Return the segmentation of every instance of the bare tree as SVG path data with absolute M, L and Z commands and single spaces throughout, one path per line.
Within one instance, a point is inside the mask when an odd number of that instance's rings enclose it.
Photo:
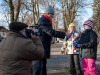
M 19 20 L 18 19 L 18 18 L 20 11 L 21 4 L 21 0 L 4 0 L 8 5 L 10 9 L 10 20 L 11 22 Z
M 100 0 L 94 0 L 94 3 L 93 8 L 94 12 L 93 16 L 95 25 L 94 27 L 96 32 L 98 33 L 96 34 L 100 34 Z
M 33 10 L 32 8 L 33 16 L 34 24 L 36 24 L 37 19 L 38 21 L 39 15 L 39 9 L 38 0 L 31 0 L 32 6 Z
M 82 1 L 83 0 L 61 0 L 61 4 L 62 8 L 63 19 L 65 31 L 67 31 L 68 27 L 69 24 L 73 22 L 76 16 L 80 16 L 76 14 L 78 13 L 77 12 L 80 10 L 77 10 L 83 6 L 80 4 Z
M 40 11 L 47 7 L 48 5 L 52 5 L 53 6 L 55 10 L 55 14 L 53 20 L 53 27 L 56 31 L 58 29 L 58 25 L 62 24 L 61 25 L 65 24 L 64 25 L 65 31 L 67 31 L 68 25 L 74 20 L 77 15 L 78 17 L 77 12 L 79 12 L 79 10 L 78 9 L 84 6 L 82 3 L 83 0 L 29 0 L 31 1 L 27 0 L 3 0 L 9 7 L 8 13 L 4 13 L 9 15 L 10 14 L 10 22 L 16 21 L 20 21 L 26 23 L 30 25 L 32 25 L 36 24 L 40 16 Z M 6 14 L 5 17 L 7 18 Z M 9 21 L 9 20 L 7 21 L 8 23 Z
M 29 25 L 33 25 L 31 24 L 35 21 L 31 21 L 33 20 L 33 16 L 31 16 L 32 14 L 32 6 L 31 2 L 30 2 L 26 0 L 4 0 L 4 4 L 5 2 L 6 4 L 2 6 L 4 7 L 8 6 L 7 10 L 4 10 L 5 14 L 4 12 L 4 16 L 6 20 L 5 22 L 7 22 L 9 26 L 9 23 L 9 22 L 20 21 L 28 24 Z M 5 13 L 5 11 L 6 11 L 6 12 Z M 9 20 L 9 19 L 10 19 L 11 20 Z

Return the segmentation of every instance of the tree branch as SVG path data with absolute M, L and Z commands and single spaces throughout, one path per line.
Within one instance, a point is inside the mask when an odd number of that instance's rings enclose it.
M 5 0 L 3 0 L 7 3 L 9 1 Z

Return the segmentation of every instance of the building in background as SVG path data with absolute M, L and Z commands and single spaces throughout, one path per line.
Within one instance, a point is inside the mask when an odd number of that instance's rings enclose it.
M 4 28 L 6 27 L 0 26 L 0 43 L 2 39 L 6 37 L 8 30 L 9 29 Z

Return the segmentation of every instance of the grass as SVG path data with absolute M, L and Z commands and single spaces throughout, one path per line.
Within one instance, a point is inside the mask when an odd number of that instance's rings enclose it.
M 71 75 L 69 71 L 69 67 L 66 67 L 61 70 L 61 75 Z M 96 64 L 98 72 L 99 72 L 99 75 L 100 75 L 100 63 L 99 63 L 97 64 Z M 100 48 L 98 48 L 97 54 L 100 54 Z
M 100 63 L 98 66 L 97 64 L 97 68 L 99 75 L 100 75 Z
M 66 67 L 61 70 L 61 75 L 71 75 L 69 72 L 69 67 Z
M 98 70 L 99 74 L 100 75 L 100 61 L 98 61 L 96 65 L 97 69 Z M 97 54 L 100 54 L 100 46 L 97 51 Z M 100 59 L 100 58 L 99 57 L 99 59 Z

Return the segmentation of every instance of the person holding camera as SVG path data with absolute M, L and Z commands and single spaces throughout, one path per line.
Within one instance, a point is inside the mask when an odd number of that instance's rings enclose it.
M 31 75 L 32 61 L 39 60 L 43 58 L 44 54 L 44 49 L 42 44 L 41 41 L 38 36 L 32 35 L 30 32 L 31 38 L 29 39 L 28 37 L 27 39 L 26 28 L 27 27 L 29 26 L 25 24 L 20 22 L 13 22 L 9 24 L 10 31 L 8 33 L 7 37 L 2 40 L 0 44 L 0 75 Z
M 46 70 L 47 59 L 51 58 L 50 57 L 50 49 L 51 45 L 52 37 L 55 37 L 64 39 L 66 37 L 64 36 L 70 37 L 71 35 L 71 34 L 59 31 L 55 31 L 52 27 L 52 19 L 54 15 L 54 8 L 52 6 L 48 6 L 44 11 L 44 13 L 40 19 L 39 18 L 38 24 L 40 24 L 40 26 L 43 30 L 43 35 L 41 36 L 40 37 L 41 40 L 44 48 L 44 55 L 43 59 L 36 61 L 33 62 L 33 66 L 34 64 L 33 69 L 33 75 L 47 75 L 47 68 Z

